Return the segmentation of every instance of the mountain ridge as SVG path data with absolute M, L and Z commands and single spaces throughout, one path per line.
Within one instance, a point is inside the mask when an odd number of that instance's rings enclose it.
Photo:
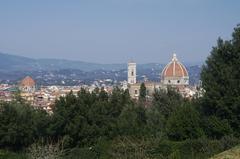
M 104 70 L 115 70 L 126 69 L 127 65 L 126 63 L 108 64 L 104 64 L 88 62 L 74 60 L 58 59 L 50 59 L 46 58 L 38 59 L 31 58 L 17 55 L 8 54 L 0 52 L 0 70 L 3 71 L 7 71 L 28 70 L 34 71 L 41 70 L 49 70 L 70 69 L 78 69 L 83 71 Z M 161 68 L 162 64 L 153 63 L 150 63 L 146 64 L 138 64 L 139 68 L 147 68 L 152 67 Z
M 77 85 L 81 83 L 73 82 L 74 81 L 81 81 L 85 83 L 89 83 L 95 81 L 93 80 L 110 78 L 118 81 L 127 80 L 127 63 L 117 64 L 100 64 L 87 62 L 66 60 L 62 59 L 34 59 L 26 57 L 19 56 L 0 53 L 0 81 L 7 83 L 15 83 L 20 80 L 25 76 L 30 75 L 40 83 L 47 85 L 51 85 L 58 84 L 64 79 L 68 80 L 67 84 Z M 146 64 L 137 64 L 137 78 L 141 81 L 143 76 L 147 76 L 149 80 L 154 81 L 159 81 L 161 72 L 165 65 L 166 64 L 152 63 L 148 63 Z M 191 66 L 185 65 L 188 70 L 190 78 L 190 83 L 194 84 L 198 83 L 200 76 L 201 67 L 197 65 Z
M 38 59 L 26 57 L 18 55 L 14 55 L 0 52 L 0 71 L 31 71 L 46 70 L 50 70 L 71 69 L 76 69 L 84 71 L 105 70 L 117 70 L 126 69 L 127 67 L 127 63 L 104 64 L 98 63 L 89 62 L 74 60 L 58 59 L 48 58 L 44 58 Z M 137 67 L 139 69 L 162 69 L 162 67 L 166 64 L 154 63 L 147 63 L 143 64 L 138 64 Z M 200 64 L 195 64 L 198 65 Z

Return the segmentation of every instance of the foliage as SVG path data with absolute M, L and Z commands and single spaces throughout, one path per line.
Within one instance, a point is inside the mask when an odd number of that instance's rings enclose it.
M 169 87 L 167 90 L 159 89 L 161 90 L 155 90 L 155 93 L 153 95 L 153 99 L 152 104 L 154 108 L 158 111 L 167 119 L 177 108 L 178 107 L 183 103 L 183 99 L 181 95 L 174 90 L 174 89 Z
M 141 106 L 129 105 L 128 106 L 124 108 L 120 116 L 119 115 L 118 126 L 120 134 L 121 135 L 144 135 L 145 131 L 145 127 L 147 120 L 145 109 L 145 108 Z
M 58 159 L 62 157 L 63 157 L 64 152 L 63 147 L 63 142 L 61 141 L 55 144 L 48 142 L 46 143 L 42 141 L 41 142 L 35 143 L 30 146 L 27 151 L 27 155 L 26 153 L 27 158 L 32 159 Z
M 182 141 L 171 141 L 160 138 L 151 137 L 143 138 L 129 137 L 124 136 L 113 139 L 111 146 L 108 148 L 109 158 L 114 158 L 118 159 L 123 158 L 140 158 L 159 159 L 174 158 L 193 159 L 191 158 L 200 159 L 204 159 L 208 158 L 214 154 L 218 153 L 236 145 L 239 144 L 239 140 L 235 138 L 230 137 L 226 137 L 220 140 L 210 140 L 206 138 L 202 138 Z M 225 148 L 226 143 L 228 143 L 226 147 Z
M 157 108 L 152 106 L 152 107 L 147 109 L 146 112 L 147 120 L 146 122 L 147 132 L 144 133 L 148 133 L 146 134 L 153 136 L 160 137 L 164 136 L 165 132 L 164 130 L 165 128 L 165 120 L 163 114 L 157 110 Z
M 71 92 L 64 97 L 60 97 L 55 103 L 53 113 L 50 117 L 46 112 L 35 109 L 27 104 L 20 98 L 16 94 L 16 100 L 9 102 L 0 102 L 0 148 L 4 150 L 0 152 L 0 157 L 7 158 L 6 156 L 15 156 L 15 154 L 6 150 L 19 150 L 23 152 L 27 149 L 27 154 L 32 158 L 39 156 L 58 158 L 60 153 L 62 158 L 82 158 L 86 159 L 135 158 L 143 159 L 148 158 L 166 158 L 203 159 L 225 150 L 239 144 L 240 128 L 240 74 L 239 70 L 240 62 L 240 25 L 235 28 L 231 41 L 224 41 L 219 39 L 216 47 L 214 47 L 203 68 L 201 76 L 203 84 L 204 94 L 203 98 L 197 98 L 189 101 L 185 99 L 178 93 L 176 89 L 170 87 L 165 90 L 156 90 L 151 101 L 150 99 L 146 101 L 146 88 L 143 82 L 141 85 L 139 102 L 131 100 L 128 90 L 122 90 L 118 88 L 114 88 L 112 92 L 108 94 L 103 88 L 97 89 L 92 92 L 82 89 L 76 95 Z M 60 148 L 58 144 L 59 139 L 64 141 Z
M 52 123 L 49 129 L 53 137 L 57 138 L 62 137 L 67 138 L 68 142 L 67 146 L 72 147 L 76 146 L 91 145 L 95 143 L 100 138 L 110 138 L 117 134 L 117 122 L 120 115 L 124 107 L 131 102 L 128 91 L 125 92 L 117 88 L 115 88 L 110 96 L 102 89 L 100 91 L 96 90 L 91 93 L 83 89 L 79 92 L 77 96 L 73 95 L 73 93 L 68 94 L 66 97 L 61 97 L 56 103 L 54 111 Z
M 217 42 L 217 46 L 213 48 L 211 54 L 206 61 L 202 71 L 201 76 L 202 81 L 205 92 L 203 99 L 202 106 L 203 114 L 206 114 L 210 116 L 215 116 L 221 120 L 226 120 L 238 135 L 240 131 L 240 119 L 239 115 L 240 111 L 240 74 L 239 70 L 240 60 L 240 26 L 238 25 L 234 30 L 232 35 L 232 39 L 225 41 L 219 38 Z
M 195 139 L 200 137 L 204 135 L 203 131 L 201 127 L 200 117 L 199 113 L 195 110 L 193 106 L 188 104 L 186 104 L 184 105 L 179 107 L 175 110 L 173 115 L 170 116 L 167 122 L 166 128 L 167 130 L 166 131 L 169 138 L 173 140 L 178 140 Z
M 32 107 L 26 104 L 14 101 L 9 103 L 4 102 L 0 104 L 0 147 L 6 147 L 12 149 L 20 149 L 32 143 L 33 143 L 34 139 L 36 139 L 40 136 L 44 136 L 45 134 L 44 129 L 48 120 L 47 121 L 47 116 L 46 112 L 45 112 L 38 110 L 33 109 Z
M 6 150 L 1 150 L 0 148 L 0 159 L 25 159 L 28 157 L 22 152 L 14 152 Z
M 139 101 L 142 102 L 146 101 L 146 97 L 147 93 L 146 87 L 144 83 L 141 83 L 140 88 L 139 97 Z
M 204 128 L 207 135 L 208 136 L 215 139 L 219 139 L 223 137 L 224 136 L 229 135 L 233 133 L 233 131 L 231 127 L 226 119 L 222 120 L 215 116 L 209 116 L 211 117 L 207 117 L 207 118 L 204 122 L 205 128 Z

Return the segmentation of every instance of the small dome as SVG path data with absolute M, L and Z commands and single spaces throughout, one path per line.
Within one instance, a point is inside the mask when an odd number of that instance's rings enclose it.
M 34 86 L 35 86 L 35 81 L 30 77 L 29 76 L 25 77 L 20 83 L 20 86 L 31 86 L 29 87 Z
M 163 79 L 167 77 L 172 77 L 170 78 L 179 77 L 188 77 L 188 73 L 187 70 L 183 64 L 179 62 L 176 56 L 176 54 L 173 54 L 173 57 L 170 63 L 166 65 L 162 72 L 162 77 Z

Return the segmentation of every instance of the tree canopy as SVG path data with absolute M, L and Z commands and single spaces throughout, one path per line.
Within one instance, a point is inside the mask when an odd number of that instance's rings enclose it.
M 211 50 L 211 55 L 207 58 L 206 63 L 203 67 L 201 75 L 202 84 L 205 91 L 202 106 L 204 114 L 217 116 L 218 118 L 222 120 L 226 119 L 230 124 L 232 128 L 240 132 L 240 116 L 239 118 L 240 110 L 240 68 L 239 70 L 240 62 L 240 26 L 238 25 L 234 30 L 231 40 L 224 41 L 220 37 L 217 42 L 217 46 L 213 47 L 212 52 Z

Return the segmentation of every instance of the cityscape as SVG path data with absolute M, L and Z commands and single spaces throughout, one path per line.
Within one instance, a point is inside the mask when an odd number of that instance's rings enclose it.
M 124 72 L 128 72 L 126 79 L 118 81 L 110 78 L 106 79 L 95 80 L 89 84 L 69 85 L 65 84 L 66 78 L 62 77 L 61 85 L 39 85 L 31 76 L 27 76 L 17 83 L 11 84 L 2 83 L 0 86 L 0 99 L 3 101 L 9 102 L 13 100 L 16 93 L 20 92 L 20 96 L 24 99 L 31 105 L 37 108 L 45 110 L 50 113 L 52 112 L 52 107 L 54 107 L 54 102 L 62 96 L 63 97 L 72 91 L 76 95 L 82 89 L 92 92 L 96 89 L 104 89 L 110 95 L 114 87 L 118 87 L 124 90 L 128 89 L 132 98 L 134 99 L 138 99 L 140 88 L 141 83 L 144 83 L 147 89 L 147 93 L 148 99 L 151 99 L 152 95 L 156 89 L 165 89 L 169 86 L 175 87 L 184 98 L 193 98 L 199 96 L 201 93 L 201 82 L 196 83 L 193 85 L 189 85 L 189 77 L 188 72 L 184 65 L 179 62 L 175 54 L 173 54 L 171 61 L 164 67 L 161 73 L 157 74 L 159 77 L 159 81 L 149 81 L 147 75 L 142 75 L 142 80 L 137 81 L 137 64 L 134 62 L 129 62 L 127 68 Z M 74 78 L 71 82 L 75 81 Z
M 212 0 L 124 0 L 118 1 L 110 0 L 72 1 L 54 0 L 48 1 L 10 0 L 0 2 L 0 119 L 0 159 L 240 159 L 240 8 L 240 1 Z

